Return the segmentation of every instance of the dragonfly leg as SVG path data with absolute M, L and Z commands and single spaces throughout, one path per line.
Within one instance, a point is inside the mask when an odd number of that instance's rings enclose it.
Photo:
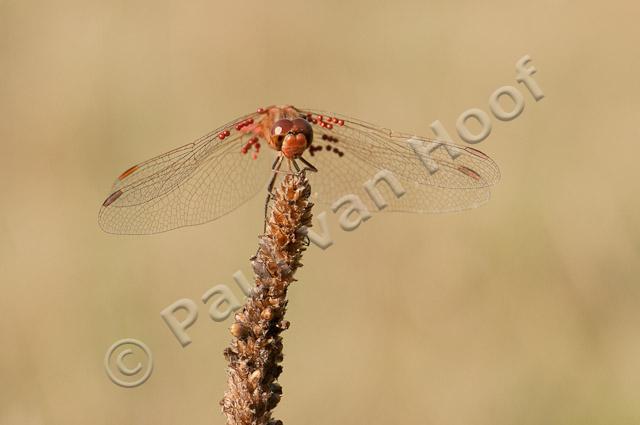
M 283 157 L 279 155 L 275 160 L 272 166 L 272 171 L 273 173 L 267 189 L 267 195 L 265 203 L 264 224 L 263 228 L 263 232 L 266 232 L 266 227 L 269 203 L 273 196 L 273 188 L 275 184 L 276 179 L 281 166 Z
M 279 155 L 274 161 L 272 165 L 272 169 L 273 175 L 268 186 L 267 192 L 268 190 L 269 195 L 272 195 L 272 191 L 275 184 L 275 180 L 278 173 L 280 169 L 283 157 Z
M 318 172 L 318 169 L 304 158 L 301 155 L 299 158 L 305 165 L 305 166 L 304 170 L 308 170 L 312 172 Z

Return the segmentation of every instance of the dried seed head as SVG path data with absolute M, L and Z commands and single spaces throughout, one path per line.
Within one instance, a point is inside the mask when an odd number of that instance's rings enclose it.
M 228 377 L 228 388 L 220 404 L 227 418 L 227 425 L 282 425 L 282 421 L 271 418 L 271 411 L 281 399 L 282 387 L 276 382 L 282 370 L 282 341 L 281 332 L 289 327 L 290 323 L 283 319 L 287 304 L 286 296 L 288 287 L 295 280 L 293 276 L 297 268 L 301 266 L 300 260 L 308 241 L 305 230 L 311 225 L 311 203 L 308 199 L 311 191 L 304 172 L 296 175 L 287 175 L 276 191 L 266 229 L 266 233 L 258 238 L 258 253 L 250 259 L 255 274 L 256 284 L 242 311 L 235 313 L 235 323 L 229 328 L 234 338 L 229 348 L 224 353 L 229 362 Z

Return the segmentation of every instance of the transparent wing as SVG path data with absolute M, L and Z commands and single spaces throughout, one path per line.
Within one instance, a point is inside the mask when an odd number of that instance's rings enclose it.
M 371 179 L 381 170 L 388 170 L 395 176 L 406 193 L 396 200 L 383 182 L 377 185 L 389 204 L 385 211 L 428 212 L 444 212 L 457 211 L 476 207 L 486 202 L 490 196 L 490 187 L 498 181 L 500 176 L 499 169 L 495 162 L 485 154 L 473 148 L 449 144 L 432 139 L 399 133 L 341 115 L 306 109 L 297 110 L 311 122 L 314 129 L 313 148 L 309 150 L 311 155 L 304 155 L 320 170 L 316 175 L 309 174 L 317 202 L 330 204 L 346 194 L 355 194 L 365 200 L 370 198 L 364 187 L 365 182 Z
M 105 232 L 121 234 L 146 234 L 157 233 L 185 226 L 199 224 L 215 219 L 233 210 L 252 197 L 265 185 L 270 173 L 270 162 L 273 157 L 267 148 L 254 159 L 250 152 L 243 154 L 240 150 L 253 138 L 257 138 L 251 130 L 256 128 L 262 118 L 261 114 L 255 113 L 237 119 L 191 143 L 129 168 L 118 177 L 99 212 L 99 224 Z

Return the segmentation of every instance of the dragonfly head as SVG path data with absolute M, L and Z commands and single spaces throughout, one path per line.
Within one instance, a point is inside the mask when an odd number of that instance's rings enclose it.
M 281 119 L 274 123 L 271 129 L 269 143 L 275 149 L 282 152 L 288 158 L 294 158 L 301 155 L 304 151 L 311 143 L 313 139 L 313 131 L 311 126 L 308 121 L 302 118 L 296 118 L 292 120 L 286 119 Z

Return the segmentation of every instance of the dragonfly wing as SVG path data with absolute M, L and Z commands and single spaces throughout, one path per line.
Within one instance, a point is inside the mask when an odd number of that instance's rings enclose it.
M 368 194 L 364 189 L 364 184 L 381 170 L 388 170 L 402 186 L 405 193 L 401 198 L 389 203 L 385 211 L 428 212 L 445 212 L 462 210 L 479 206 L 489 199 L 491 186 L 499 180 L 500 172 L 494 161 L 485 154 L 473 148 L 443 143 L 436 140 L 394 132 L 362 121 L 330 113 L 301 109 L 300 113 L 311 120 L 314 130 L 313 155 L 308 158 L 320 171 L 317 176 L 311 176 L 312 189 L 316 192 L 318 202 L 330 204 L 345 194 L 351 193 L 368 198 Z M 390 194 L 389 190 L 383 189 L 383 193 Z
M 241 129 L 236 128 L 238 124 L 252 120 L 256 122 L 261 118 L 258 114 L 250 114 L 231 122 L 193 142 L 132 167 L 119 176 L 99 212 L 99 224 L 105 232 L 121 234 L 146 234 L 157 233 L 185 226 L 199 224 L 215 219 L 233 210 L 256 194 L 265 184 L 269 175 L 272 155 L 262 151 L 254 160 L 250 153 L 242 154 L 241 149 L 252 135 L 246 126 Z M 222 139 L 218 136 L 226 130 L 229 134 Z

